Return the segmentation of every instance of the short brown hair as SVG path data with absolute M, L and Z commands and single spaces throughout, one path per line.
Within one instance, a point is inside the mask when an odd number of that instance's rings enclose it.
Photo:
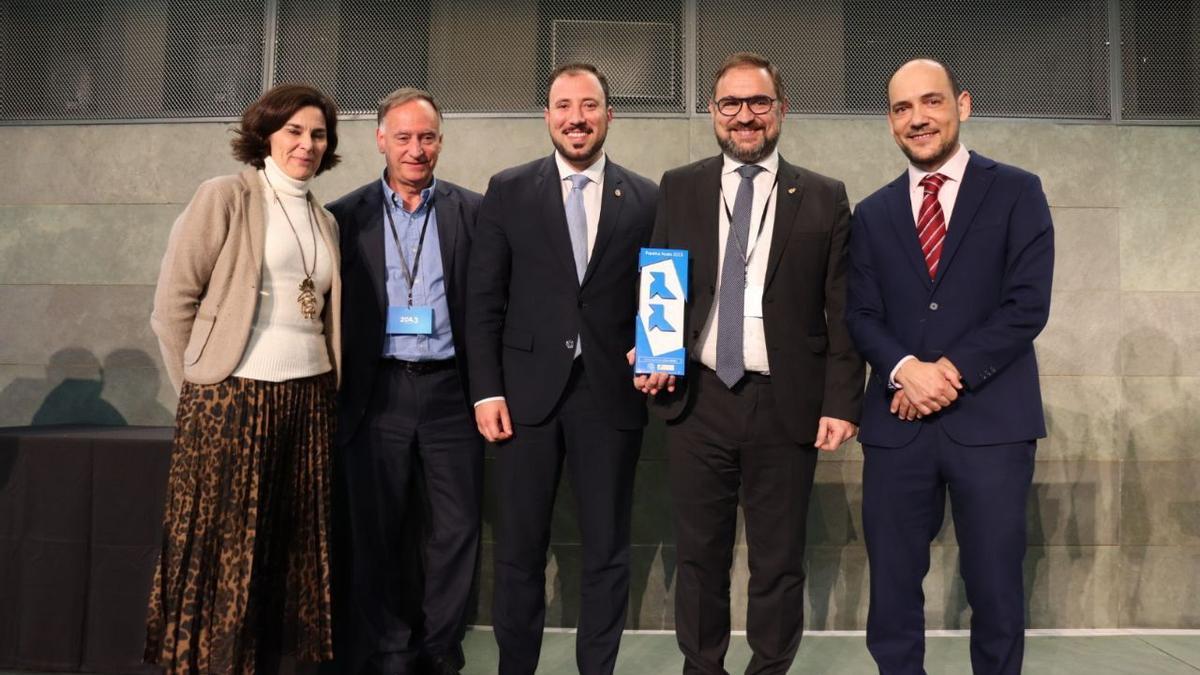
M 270 89 L 243 112 L 239 128 L 235 130 L 236 137 L 231 142 L 234 158 L 259 169 L 265 166 L 264 160 L 270 153 L 269 137 L 283 126 L 300 109 L 311 106 L 320 109 L 323 113 L 327 137 L 327 148 L 316 171 L 316 176 L 337 165 L 341 158 L 336 153 L 338 139 L 336 130 L 337 116 L 336 106 L 330 98 L 311 86 L 302 84 L 283 84 Z
M 783 102 L 787 101 L 780 73 L 777 67 L 760 54 L 749 52 L 737 52 L 728 56 L 717 70 L 712 81 L 711 98 L 715 99 L 717 85 L 722 77 L 730 70 L 744 67 L 765 69 L 771 77 L 776 92 L 775 96 L 778 101 Z
M 595 65 L 584 62 L 570 62 L 558 66 L 550 73 L 547 86 L 547 96 L 548 98 L 550 88 L 557 79 L 566 74 L 590 73 L 597 78 L 601 86 L 604 98 L 604 106 L 608 107 L 610 103 L 609 87 L 607 78 Z
M 388 112 L 396 107 L 414 100 L 422 100 L 428 102 L 434 109 L 440 122 L 442 118 L 442 111 L 430 93 L 422 89 L 407 87 L 403 87 L 393 91 L 379 101 L 377 109 L 377 125 L 381 125 Z

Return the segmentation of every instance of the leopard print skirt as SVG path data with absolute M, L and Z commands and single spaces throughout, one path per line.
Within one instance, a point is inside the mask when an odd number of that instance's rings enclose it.
M 184 384 L 180 398 L 168 481 L 163 540 L 150 597 L 147 624 L 146 661 L 163 665 L 167 673 L 247 674 L 272 672 L 284 653 L 301 662 L 332 659 L 330 568 L 330 450 L 334 421 L 334 375 L 328 374 L 276 383 L 232 377 L 213 385 Z

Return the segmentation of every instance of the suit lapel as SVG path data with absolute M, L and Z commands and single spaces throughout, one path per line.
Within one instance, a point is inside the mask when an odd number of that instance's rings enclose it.
M 382 185 L 376 182 L 373 188 L 360 201 L 357 207 L 356 221 L 362 224 L 362 229 L 357 238 L 358 252 L 366 267 L 381 313 L 385 311 L 387 303 L 385 246 L 395 246 L 390 231 L 385 233 L 383 210 L 384 206 Z
M 764 288 L 769 285 L 779 265 L 795 223 L 805 188 L 798 170 L 780 158 L 778 169 L 778 183 L 776 191 L 776 211 L 773 225 L 772 238 L 764 281 Z
M 454 254 L 458 233 L 461 226 L 461 204 L 452 191 L 439 181 L 434 204 L 443 270 L 443 277 L 447 294 L 449 296 L 453 278 Z
M 971 158 L 968 163 L 955 203 L 953 211 L 947 222 L 947 233 L 934 284 L 940 283 L 961 243 L 974 222 L 974 217 L 994 178 L 994 172 L 990 170 L 996 163 L 971 152 Z
M 566 220 L 561 181 L 553 155 L 543 161 L 538 177 L 537 194 L 542 206 L 542 223 L 545 228 L 552 255 L 575 282 L 579 283 L 575 266 L 573 249 L 570 239 L 569 229 Z
M 887 186 L 888 190 L 886 198 L 893 228 L 901 254 L 908 260 L 910 267 L 918 277 L 922 284 L 929 286 L 931 282 L 921 249 L 912 212 L 912 205 L 909 192 L 909 178 L 906 170 L 903 174 Z
M 718 259 L 720 243 L 718 204 L 714 203 L 714 196 L 721 193 L 721 180 L 722 156 L 718 155 L 697 169 L 697 178 L 693 183 L 688 206 L 691 211 L 690 218 L 695 224 L 697 235 L 693 249 L 694 253 L 695 287 L 691 292 L 692 298 L 712 298 L 701 290 L 709 287 L 715 287 L 719 266 Z M 707 316 L 709 308 L 705 307 L 694 313 L 704 320 Z M 687 223 L 686 219 L 683 223 L 686 229 Z
M 603 253 L 611 239 L 620 222 L 620 213 L 623 202 L 622 193 L 623 175 L 619 168 L 608 158 L 605 163 L 601 204 L 596 237 L 581 286 L 586 284 L 594 272 Z

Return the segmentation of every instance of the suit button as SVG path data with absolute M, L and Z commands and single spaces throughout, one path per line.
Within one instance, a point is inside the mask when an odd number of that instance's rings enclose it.
M 692 333 L 692 338 L 694 339 L 698 339 L 700 334 L 700 330 L 694 330 Z
M 710 286 L 709 290 L 709 294 L 711 295 L 715 295 L 715 286 Z
M 929 309 L 933 311 L 937 311 L 939 308 L 939 306 L 937 302 L 931 302 L 929 305 Z

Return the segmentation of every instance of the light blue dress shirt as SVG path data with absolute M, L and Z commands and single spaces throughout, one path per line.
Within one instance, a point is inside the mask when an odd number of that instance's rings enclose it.
M 383 229 L 386 270 L 386 286 L 389 306 L 403 307 L 408 305 L 408 283 L 403 270 L 390 222 L 395 224 L 396 236 L 404 250 L 405 259 L 411 271 L 419 242 L 422 226 L 428 212 L 429 220 L 418 268 L 415 272 L 412 291 L 412 306 L 432 307 L 434 331 L 428 335 L 385 335 L 383 356 L 408 361 L 424 361 L 449 359 L 455 356 L 437 221 L 433 198 L 437 179 L 422 192 L 420 205 L 412 212 L 406 211 L 401 197 L 387 185 L 386 172 L 383 177 L 384 209 L 391 212 L 391 221 L 385 211 Z

